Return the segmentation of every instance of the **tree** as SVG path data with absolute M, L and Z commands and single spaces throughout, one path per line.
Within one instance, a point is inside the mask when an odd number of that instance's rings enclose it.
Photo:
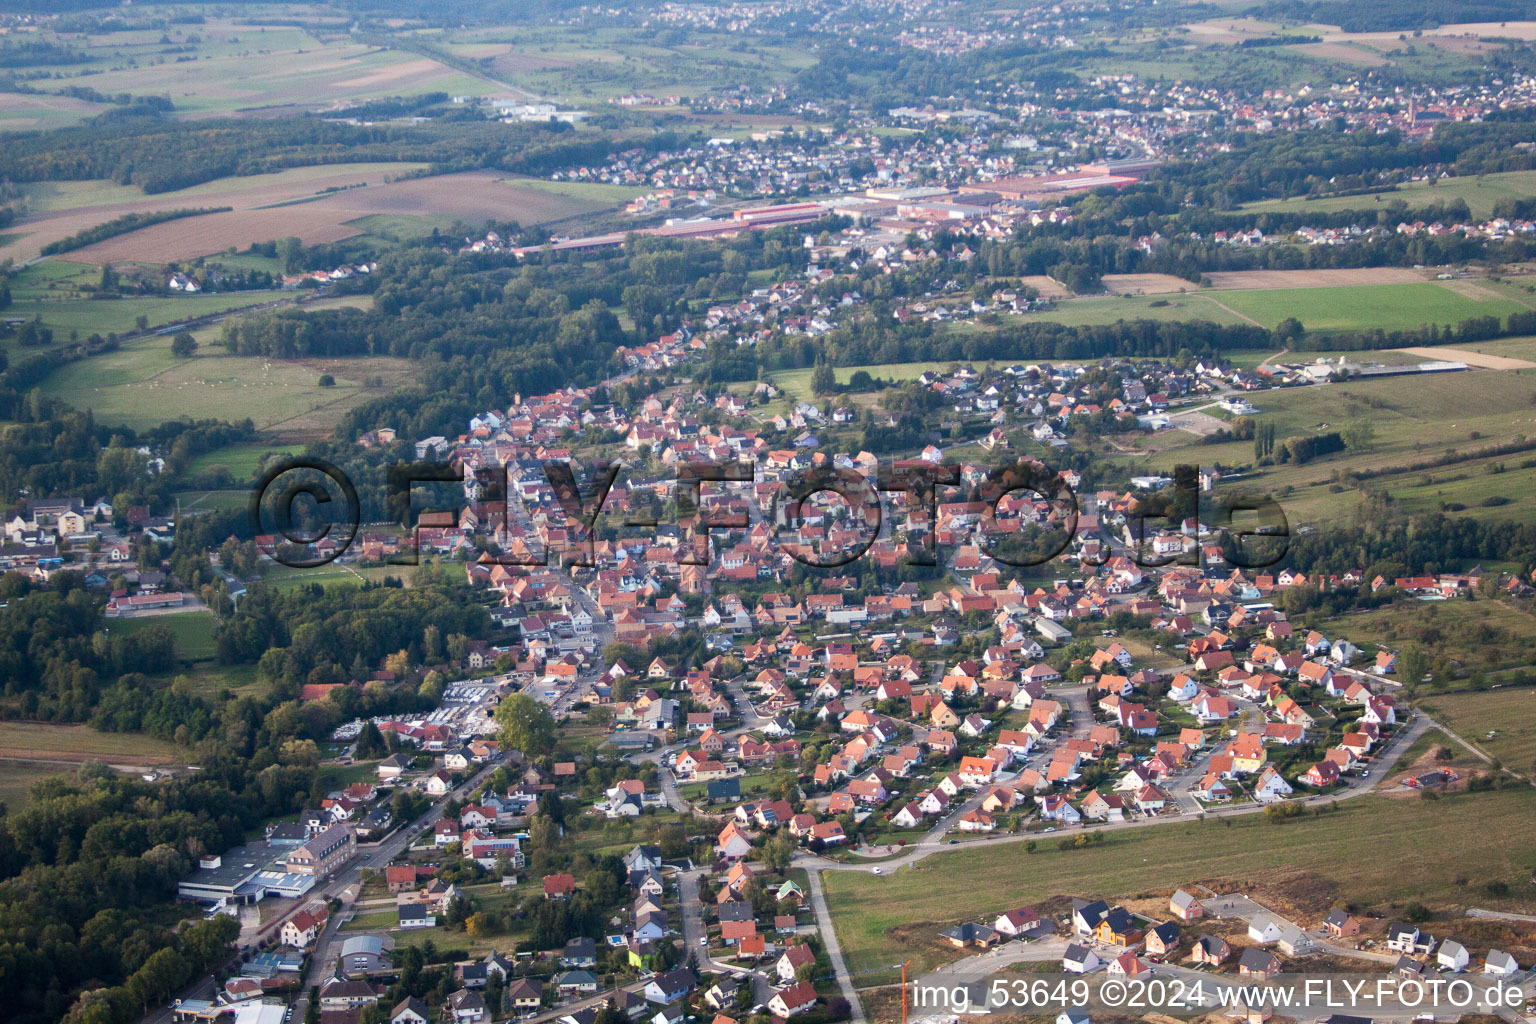
M 1367 416 L 1357 416 L 1349 419 L 1341 431 L 1341 436 L 1347 447 L 1352 451 L 1358 451 L 1368 447 L 1375 437 L 1375 426 Z
M 1414 687 L 1421 683 L 1428 670 L 1428 661 L 1422 650 L 1416 646 L 1406 648 L 1398 654 L 1394 668 L 1394 673 L 1405 686 Z
M 837 388 L 835 372 L 831 365 L 823 361 L 817 363 L 811 377 L 811 387 L 814 394 L 821 395 L 833 394 Z
M 528 694 L 513 694 L 502 701 L 494 713 L 499 729 L 499 741 L 502 749 L 518 749 L 529 759 L 544 756 L 552 751 L 555 739 L 555 722 L 548 709 Z
M 172 355 L 177 358 L 184 359 L 191 358 L 198 348 L 198 343 L 190 332 L 184 331 L 177 333 L 173 339 L 171 346 Z

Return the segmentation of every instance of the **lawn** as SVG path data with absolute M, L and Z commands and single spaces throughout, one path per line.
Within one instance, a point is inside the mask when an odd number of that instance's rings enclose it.
M 1501 880 L 1522 886 L 1536 866 L 1536 832 L 1528 826 L 1536 808 L 1536 790 L 1525 787 L 1497 792 L 1459 795 L 1434 802 L 1367 797 L 1341 802 L 1336 813 L 1273 825 L 1261 815 L 1120 830 L 1107 833 L 1103 844 L 1065 852 L 1044 841 L 1033 855 L 1020 842 L 940 854 L 881 878 L 862 871 L 827 871 L 823 882 L 850 972 L 857 973 L 915 957 L 918 973 L 945 956 L 933 941 L 934 932 L 950 923 L 991 917 L 1006 909 L 1063 895 L 1113 899 L 1205 880 L 1240 878 L 1259 880 L 1304 873 L 1336 886 L 1337 897 L 1367 905 L 1419 900 L 1437 904 L 1488 903 L 1488 898 L 1457 886 L 1456 879 Z M 858 979 L 861 986 L 884 984 L 894 978 L 877 970 Z
M 1536 770 L 1536 687 L 1507 687 L 1478 693 L 1461 693 L 1438 696 L 1426 703 L 1426 709 L 1462 737 L 1515 771 L 1528 776 Z
M 1490 296 L 1482 300 L 1462 295 L 1437 282 L 1342 286 L 1321 288 L 1222 291 L 1218 297 L 1223 304 L 1271 328 L 1288 317 L 1296 317 L 1310 331 L 1338 331 L 1369 328 L 1410 329 L 1428 324 L 1453 325 L 1471 317 L 1491 315 L 1502 317 L 1528 308 L 1508 298 Z
M 102 759 L 118 762 L 161 764 L 178 761 L 186 755 L 173 744 L 141 733 L 110 733 L 98 732 L 86 725 L 12 721 L 0 722 L 0 757 L 72 761 Z
M 217 653 L 213 635 L 214 620 L 211 612 L 199 610 L 187 612 L 114 620 L 106 627 L 110 631 L 130 635 L 155 626 L 162 626 L 170 630 L 174 638 L 177 657 L 187 661 L 198 661 L 212 658 Z

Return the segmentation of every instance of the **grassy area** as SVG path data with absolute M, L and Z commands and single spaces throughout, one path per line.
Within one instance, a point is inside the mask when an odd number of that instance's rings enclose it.
M 1338 812 L 1276 826 L 1259 815 L 1113 831 L 1101 845 L 1065 852 L 1044 841 L 1033 855 L 1020 843 L 940 854 L 884 877 L 853 871 L 827 872 L 823 880 L 849 970 L 855 974 L 915 956 L 918 972 L 947 956 L 933 941 L 934 932 L 950 923 L 994 915 L 1006 909 L 1063 895 L 1108 899 L 1203 880 L 1237 877 L 1256 880 L 1303 873 L 1337 885 L 1340 897 L 1368 905 L 1416 899 L 1434 903 L 1489 902 L 1486 897 L 1458 886 L 1456 879 L 1500 880 L 1522 885 L 1536 865 L 1536 834 L 1528 826 L 1536 807 L 1536 791 L 1523 787 L 1499 792 L 1461 795 L 1432 802 L 1365 797 L 1340 803 Z M 859 985 L 877 985 L 894 980 L 879 970 L 859 977 Z
M 262 459 L 270 453 L 283 454 L 297 454 L 303 451 L 303 445 L 242 444 L 229 446 L 200 454 L 188 464 L 187 472 L 191 474 L 201 473 L 216 467 L 224 467 L 235 480 L 251 480 L 260 468 Z
M 1473 453 L 1533 435 L 1536 377 L 1529 372 L 1479 370 L 1434 377 L 1433 381 L 1399 377 L 1260 392 L 1251 396 L 1258 422 L 1274 422 L 1278 438 L 1338 430 L 1355 417 L 1369 421 L 1376 432 L 1367 446 L 1301 464 L 1279 464 L 1250 473 L 1240 486 L 1277 497 L 1294 527 L 1352 513 L 1366 499 L 1363 491 L 1334 482 L 1335 475 L 1366 471 L 1382 474 L 1365 482 L 1367 489 L 1386 490 L 1406 509 L 1417 511 L 1462 505 L 1467 514 L 1506 519 L 1536 510 L 1536 496 L 1530 485 L 1536 481 L 1536 452 L 1495 457 L 1474 457 Z M 1241 466 L 1253 463 L 1253 445 L 1246 441 L 1206 444 L 1193 433 L 1165 431 L 1145 437 L 1127 439 L 1127 468 L 1164 470 L 1183 461 Z M 1454 464 L 1427 470 L 1410 470 L 1405 467 L 1454 456 Z
M 0 721 L 0 757 L 72 761 L 99 759 L 140 763 L 167 763 L 179 760 L 184 754 L 173 744 L 139 733 L 102 733 L 84 725 L 35 722 Z
M 1241 208 L 1247 211 L 1313 212 L 1320 213 L 1344 210 L 1375 210 L 1400 199 L 1412 208 L 1464 198 L 1475 217 L 1483 218 L 1491 215 L 1493 205 L 1500 199 L 1507 197 L 1524 198 L 1536 194 L 1536 171 L 1516 171 L 1465 178 L 1442 178 L 1432 183 L 1426 181 L 1406 183 L 1391 191 L 1371 194 L 1316 198 L 1297 198 L 1250 203 Z
M 37 781 L 69 772 L 58 764 L 15 759 L 0 760 L 0 803 L 11 813 L 27 805 L 31 788 Z
M 1422 601 L 1407 599 L 1390 606 L 1332 620 L 1323 629 L 1332 629 L 1358 644 L 1371 644 L 1397 650 L 1409 644 L 1418 644 L 1432 657 L 1442 655 L 1461 664 L 1469 671 L 1494 672 L 1536 663 L 1536 617 L 1523 607 L 1497 599 Z
M 901 382 L 912 380 L 929 371 L 943 372 L 961 363 L 954 361 L 947 362 L 928 361 L 918 362 L 840 367 L 835 369 L 836 378 L 839 384 L 848 385 L 854 373 L 862 370 L 874 377 L 890 381 Z M 812 401 L 816 399 L 811 390 L 810 379 L 814 371 L 810 368 L 777 371 L 770 376 L 772 383 L 794 399 Z
M 1192 283 L 1189 292 L 1183 294 L 1070 299 L 1059 302 L 1054 310 L 1024 314 L 1024 318 L 1031 321 L 1038 320 L 1075 326 L 1096 326 L 1141 319 L 1175 322 L 1182 321 L 1208 321 L 1225 325 L 1237 325 L 1246 322 L 1242 317 L 1223 307 L 1229 295 L 1237 293 L 1223 292 L 1215 296 L 1201 295 Z
M 1515 771 L 1526 775 L 1536 770 L 1536 689 L 1523 687 L 1439 696 L 1426 703 L 1426 709 L 1464 738 Z
M 54 330 L 55 343 L 67 341 L 72 330 L 83 339 L 91 334 L 127 333 L 136 329 L 138 317 L 144 317 L 150 327 L 158 327 L 227 311 L 247 308 L 287 297 L 285 293 L 274 291 L 248 291 L 207 295 L 130 298 L 109 301 L 70 297 L 65 294 L 17 299 L 7 311 L 8 316 L 32 318 L 39 317 Z M 169 345 L 168 337 L 162 344 Z
M 1222 291 L 1218 297 L 1223 304 L 1271 328 L 1288 317 L 1298 318 L 1309 331 L 1336 331 L 1368 328 L 1409 329 L 1432 323 L 1450 326 L 1475 316 L 1493 315 L 1502 317 L 1527 307 L 1504 297 L 1473 298 L 1459 293 L 1435 281 L 1402 284 L 1358 285 L 1319 288 Z
M 99 421 L 143 430 L 162 422 L 168 413 L 194 419 L 215 418 L 234 421 L 250 417 L 258 429 L 297 441 L 324 435 L 348 408 L 380 392 L 368 388 L 367 381 L 376 376 L 386 387 L 405 378 L 409 371 L 407 361 L 385 358 L 284 361 L 222 355 L 207 345 L 192 359 L 178 360 L 170 354 L 170 338 L 155 336 L 125 344 L 122 348 L 61 367 L 43 381 L 42 389 L 78 408 L 91 408 Z M 336 379 L 333 387 L 319 387 L 320 375 L 328 373 Z
M 110 623 L 108 630 L 123 634 L 131 634 L 156 626 L 162 626 L 170 630 L 174 638 L 176 654 L 179 658 L 191 661 L 210 659 L 217 653 L 213 634 L 214 620 L 211 612 L 200 610 L 188 612 L 115 620 Z

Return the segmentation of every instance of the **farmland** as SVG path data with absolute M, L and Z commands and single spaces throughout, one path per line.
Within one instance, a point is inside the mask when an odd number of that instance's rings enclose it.
M 1312 332 L 1375 328 L 1386 330 L 1415 328 L 1428 323 L 1453 324 L 1470 317 L 1491 315 L 1500 317 L 1523 310 L 1525 306 L 1491 293 L 1484 297 L 1466 296 L 1439 282 L 1344 286 L 1331 288 L 1273 289 L 1222 292 L 1219 300 L 1241 314 L 1271 328 L 1288 317 L 1296 317 Z
M 1438 696 L 1432 702 L 1433 713 L 1463 737 L 1516 772 L 1528 775 L 1536 771 L 1536 689 L 1508 687 L 1479 693 L 1461 693 Z
M 87 725 L 7 721 L 0 723 L 0 758 L 11 758 L 62 761 L 106 760 L 113 763 L 164 764 L 175 762 L 185 755 L 175 745 L 143 734 L 98 732 Z
M 23 191 L 25 214 L 12 228 L 21 238 L 0 250 L 0 258 L 11 257 L 20 262 L 35 257 L 43 245 L 131 212 L 151 212 L 196 206 L 233 206 L 225 218 L 245 216 L 262 208 L 324 194 L 329 189 L 367 188 L 384 184 L 388 179 L 423 168 L 422 164 L 356 163 L 290 169 L 271 173 L 224 178 L 147 197 L 138 188 L 99 181 L 76 181 L 27 185 Z M 192 218 L 159 226 L 173 230 L 159 232 L 158 236 L 175 237 L 178 226 L 188 239 L 197 238 L 203 218 Z M 276 226 L 297 220 L 280 206 L 252 223 Z M 96 245 L 69 253 L 71 261 L 88 263 L 108 257 L 92 252 Z M 112 253 L 137 250 L 121 248 L 140 231 L 100 242 L 99 246 L 113 246 Z M 278 231 L 249 241 L 268 241 L 294 232 Z M 178 247 L 177 256 L 201 255 L 191 246 Z M 221 251 L 238 240 L 232 238 L 203 252 Z
M 219 252 L 232 245 L 241 248 L 280 237 L 295 236 L 307 244 L 342 240 L 365 230 L 352 222 L 372 218 L 415 218 L 406 234 L 428 233 L 434 227 L 445 228 L 460 220 L 478 225 L 492 219 L 530 224 L 557 221 L 598 211 L 608 204 L 571 195 L 524 187 L 517 180 L 495 172 L 485 171 L 397 181 L 338 191 L 307 202 L 260 206 L 203 215 L 157 225 L 106 240 L 72 252 L 69 258 L 84 262 L 161 262 Z
M 1258 423 L 1275 422 L 1278 437 L 1339 431 L 1352 419 L 1369 417 L 1375 435 L 1365 447 L 1301 464 L 1281 464 L 1249 474 L 1242 483 L 1279 498 L 1293 526 L 1353 512 L 1366 496 L 1334 478 L 1352 472 L 1369 472 L 1368 489 L 1388 491 L 1403 508 L 1417 511 L 1460 505 L 1471 515 L 1505 516 L 1536 508 L 1530 486 L 1535 465 L 1527 455 L 1477 456 L 1478 451 L 1536 435 L 1535 381 L 1524 372 L 1481 370 L 1436 376 L 1431 380 L 1399 377 L 1260 392 L 1252 396 Z M 1165 469 L 1181 462 L 1245 465 L 1254 459 L 1250 441 L 1205 444 L 1184 431 L 1163 431 L 1132 442 L 1124 456 L 1133 467 Z M 1425 469 L 1410 467 L 1456 453 L 1461 456 L 1455 465 Z
M 1520 882 L 1536 867 L 1536 838 L 1527 825 L 1536 808 L 1536 791 L 1524 787 L 1495 793 L 1468 794 L 1431 803 L 1366 797 L 1340 803 L 1337 812 L 1275 826 L 1260 815 L 1110 831 L 1101 845 L 1063 851 L 1046 842 L 1032 855 L 1021 842 L 939 854 L 884 878 L 850 870 L 824 873 L 829 905 L 850 972 L 858 973 L 913 957 L 917 973 L 955 955 L 932 941 L 938 929 L 1058 895 L 1116 898 L 1203 880 L 1229 879 L 1246 886 L 1306 874 L 1340 898 L 1367 905 L 1398 904 L 1411 900 L 1460 905 L 1473 895 L 1452 880 L 1462 877 Z M 858 978 L 863 987 L 892 980 L 879 970 Z M 1474 845 L 1459 840 L 1472 833 L 1481 837 Z
M 1272 200 L 1248 204 L 1243 209 L 1254 211 L 1306 212 L 1322 213 L 1343 210 L 1370 210 L 1400 200 L 1413 207 L 1463 198 L 1475 217 L 1488 217 L 1497 200 L 1508 197 L 1526 197 L 1536 190 L 1536 171 L 1514 171 L 1477 176 L 1473 178 L 1440 178 L 1433 182 L 1421 180 L 1406 183 L 1390 191 L 1360 195 Z
M 342 102 L 380 94 L 413 95 L 436 91 L 462 93 L 484 88 L 485 82 L 415 54 L 352 41 L 334 22 L 330 31 L 289 26 L 251 26 L 230 18 L 211 17 L 193 29 L 174 27 L 165 35 L 188 59 L 168 63 L 154 58 L 165 48 L 159 31 L 125 32 L 67 40 L 77 48 L 83 43 L 87 62 L 62 68 L 60 87 L 81 76 L 101 93 L 167 94 L 183 113 L 194 116 L 264 112 Z M 18 118 L 31 111 L 21 106 Z M 45 100 L 38 107 L 50 110 Z

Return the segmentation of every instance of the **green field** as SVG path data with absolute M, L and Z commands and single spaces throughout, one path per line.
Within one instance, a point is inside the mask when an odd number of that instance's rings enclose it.
M 1172 322 L 1200 320 L 1226 325 L 1237 325 L 1246 322 L 1240 317 L 1217 303 L 1226 303 L 1232 292 L 1223 292 L 1214 297 L 1197 293 L 1191 284 L 1191 292 L 1183 294 L 1070 299 L 1059 301 L 1054 310 L 1021 314 L 1025 321 L 1037 320 L 1074 326 L 1097 326 L 1141 319 Z
M 1489 899 L 1457 884 L 1455 879 L 1500 880 L 1522 887 L 1536 864 L 1536 832 L 1528 827 L 1536 808 L 1536 790 L 1524 787 L 1500 792 L 1463 795 L 1434 802 L 1366 797 L 1341 802 L 1337 813 L 1275 825 L 1256 814 L 1232 819 L 1230 825 L 1214 820 L 1110 831 L 1102 845 L 1062 852 L 1047 840 L 1031 855 L 1018 842 L 936 855 L 882 878 L 860 870 L 824 873 L 828 902 L 850 972 L 859 973 L 914 957 L 919 972 L 947 955 L 933 942 L 936 931 L 954 922 L 992 916 L 1013 907 L 1063 895 L 1112 899 L 1205 880 L 1248 879 L 1252 885 L 1304 872 L 1336 886 L 1337 897 L 1366 905 L 1393 904 L 1416 899 L 1439 904 L 1490 903 Z M 887 971 L 861 975 L 857 984 L 867 987 L 893 980 Z
M 1271 328 L 1288 317 L 1297 317 L 1309 331 L 1335 331 L 1374 328 L 1387 330 L 1415 328 L 1427 324 L 1453 325 L 1470 317 L 1491 315 L 1501 317 L 1527 309 L 1522 304 L 1500 297 L 1480 301 L 1457 293 L 1437 282 L 1347 286 L 1322 288 L 1222 291 L 1219 296 L 1221 303 Z
M 181 360 L 171 357 L 169 337 L 154 337 L 129 342 L 120 349 L 63 366 L 43 381 L 42 389 L 78 408 L 92 408 L 98 420 L 141 430 L 157 425 L 171 415 L 194 419 L 215 418 L 234 422 L 249 417 L 258 429 L 295 442 L 325 435 L 347 408 L 378 393 L 365 386 L 368 377 L 379 376 L 386 389 L 407 377 L 409 370 L 407 361 L 385 358 L 284 361 L 221 355 L 207 344 L 191 359 Z M 323 389 L 317 384 L 321 373 L 332 373 L 337 384 Z
M 200 610 L 187 612 L 114 620 L 106 627 L 111 631 L 127 634 L 132 634 L 154 626 L 169 628 L 174 637 L 177 657 L 190 661 L 210 659 L 217 653 L 213 633 L 215 623 L 211 612 Z
M 943 362 L 918 362 L 839 367 L 834 370 L 838 384 L 847 385 L 855 372 L 862 370 L 879 379 L 897 382 L 912 380 L 929 371 L 944 372 L 963 363 L 957 361 Z M 817 397 L 811 392 L 810 380 L 814 371 L 809 369 L 775 371 L 771 377 L 772 383 L 788 395 L 798 400 L 814 401 Z
M 69 767 L 53 763 L 22 760 L 0 759 L 0 803 L 11 813 L 25 806 L 32 786 L 42 779 L 69 773 Z
M 215 467 L 224 467 L 236 481 L 245 481 L 252 479 L 260 467 L 262 459 L 270 453 L 297 455 L 304 448 L 300 445 L 239 444 L 205 452 L 191 460 L 187 467 L 187 473 L 200 473 Z
M 1426 181 L 1408 182 L 1391 191 L 1370 194 L 1316 198 L 1297 198 L 1249 203 L 1241 208 L 1246 211 L 1312 212 L 1322 213 L 1344 210 L 1374 210 L 1400 200 L 1413 207 L 1464 199 L 1474 217 L 1485 218 L 1491 215 L 1493 205 L 1503 197 L 1525 198 L 1536 195 L 1536 171 L 1514 171 L 1467 178 L 1441 178 L 1432 184 Z
M 1250 473 L 1241 485 L 1279 498 L 1293 526 L 1350 514 L 1365 498 L 1356 489 L 1331 490 L 1336 472 L 1394 470 L 1365 483 L 1368 488 L 1387 490 L 1409 510 L 1425 510 L 1451 504 L 1465 505 L 1468 514 L 1505 518 L 1536 512 L 1536 466 L 1524 465 L 1536 452 L 1476 459 L 1470 453 L 1536 435 L 1536 373 L 1478 370 L 1419 378 L 1408 376 L 1265 391 L 1250 395 L 1258 423 L 1275 422 L 1278 438 L 1340 430 L 1357 417 L 1371 422 L 1376 436 L 1364 450 L 1339 453 L 1303 464 L 1281 464 Z M 1123 458 L 1128 467 L 1164 470 L 1181 462 L 1243 466 L 1253 462 L 1253 444 L 1247 440 L 1205 445 L 1195 434 L 1172 429 L 1129 441 L 1137 453 Z M 1457 464 L 1426 470 L 1401 468 L 1451 455 L 1457 453 Z M 1489 498 L 1508 498 L 1507 504 L 1482 506 Z
M 55 333 L 55 344 L 68 340 L 69 331 L 76 331 L 82 339 L 92 334 L 125 333 L 135 330 L 137 317 L 144 316 L 151 327 L 173 324 L 190 319 L 253 306 L 290 296 L 276 291 L 250 291 L 223 294 L 132 298 L 110 301 L 96 301 L 80 298 L 17 299 L 7 311 L 7 315 L 30 318 L 38 315 Z
M 1514 771 L 1530 777 L 1536 772 L 1536 688 L 1504 688 L 1477 693 L 1460 693 L 1434 697 L 1427 705 L 1427 709 L 1461 736 Z

